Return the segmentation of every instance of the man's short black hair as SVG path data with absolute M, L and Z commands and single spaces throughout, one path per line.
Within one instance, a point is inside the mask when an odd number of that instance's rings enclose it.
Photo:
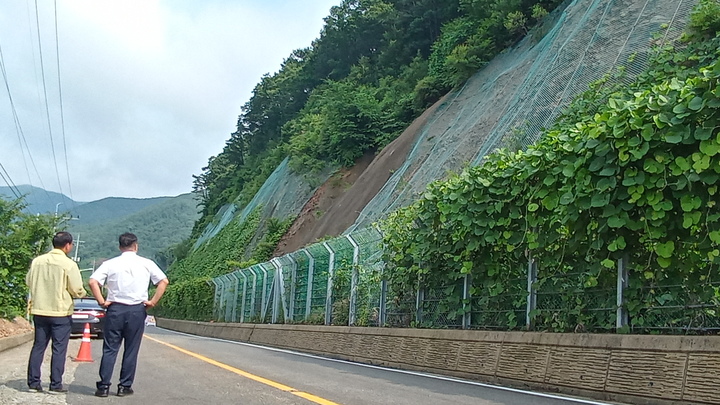
M 73 242 L 73 238 L 71 234 L 67 232 L 61 231 L 62 232 L 57 232 L 54 236 L 52 242 L 54 248 L 61 248 L 65 247 L 68 243 L 72 243 Z
M 119 236 L 119 247 L 122 248 L 128 248 L 138 241 L 138 240 L 137 236 L 132 233 L 126 232 L 128 233 L 124 233 Z

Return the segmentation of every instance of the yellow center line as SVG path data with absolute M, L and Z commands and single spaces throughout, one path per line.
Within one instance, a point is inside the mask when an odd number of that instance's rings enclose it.
M 341 405 L 339 404 L 305 392 L 300 391 L 286 385 L 258 376 L 217 361 L 212 359 L 171 344 L 146 335 L 143 337 L 171 348 L 188 355 L 244 377 L 252 380 L 292 394 L 320 405 Z

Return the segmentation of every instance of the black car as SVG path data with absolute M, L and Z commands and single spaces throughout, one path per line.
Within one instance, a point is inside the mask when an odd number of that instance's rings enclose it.
M 85 324 L 89 324 L 90 328 L 90 333 L 97 336 L 98 338 L 102 338 L 103 328 L 105 320 L 105 309 L 99 305 L 94 298 L 78 298 L 74 300 L 74 311 L 72 315 L 72 334 L 84 334 Z

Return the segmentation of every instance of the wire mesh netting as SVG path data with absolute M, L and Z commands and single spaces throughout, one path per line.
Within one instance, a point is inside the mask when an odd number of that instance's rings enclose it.
M 390 213 L 413 202 L 431 182 L 445 177 L 449 171 L 460 171 L 466 164 L 479 165 L 486 155 L 499 147 L 522 149 L 535 142 L 573 99 L 606 74 L 620 69 L 625 73 L 614 80 L 629 83 L 645 68 L 653 48 L 679 36 L 686 24 L 696 0 L 575 0 L 563 9 L 551 14 L 549 28 L 540 27 L 513 49 L 498 56 L 474 76 L 460 89 L 452 93 L 437 109 L 417 136 L 414 144 L 403 165 L 395 171 L 383 188 L 365 207 L 349 231 L 366 227 Z
M 596 331 L 607 331 L 615 328 L 616 324 L 617 296 L 617 288 L 593 287 L 583 286 L 584 274 L 579 272 L 571 272 L 552 275 L 544 278 L 542 284 L 537 287 L 537 314 L 534 318 L 536 327 L 547 329 L 579 332 Z
M 686 285 L 674 284 L 656 284 L 646 285 L 638 289 L 628 291 L 628 295 L 637 294 L 647 304 L 631 313 L 631 330 L 638 333 L 675 331 L 680 330 L 698 334 L 715 333 L 720 332 L 720 319 L 718 312 L 720 305 L 718 301 L 720 282 L 706 282 L 700 292 L 691 293 Z
M 508 279 L 500 289 L 493 285 L 483 285 L 478 283 L 477 287 L 478 295 L 471 298 L 471 328 L 480 329 L 514 329 L 526 327 L 526 314 L 528 293 L 527 288 L 527 277 Z
M 311 185 L 305 177 L 290 170 L 289 157 L 284 159 L 267 179 L 249 203 L 243 205 L 238 201 L 225 206 L 216 214 L 212 225 L 206 227 L 193 246 L 194 250 L 216 235 L 231 221 L 243 222 L 258 206 L 262 206 L 261 222 L 271 218 L 285 218 L 297 215 L 314 192 L 315 187 Z M 328 179 L 332 171 L 332 167 L 317 175 L 314 182 L 321 184 Z
M 614 331 L 624 322 L 633 331 L 707 332 L 720 330 L 717 311 L 718 284 L 708 284 L 708 294 L 701 297 L 688 295 L 681 285 L 650 285 L 644 282 L 626 290 L 619 285 L 588 287 L 582 273 L 543 274 L 543 269 L 521 268 L 509 269 L 503 284 L 486 285 L 482 280 L 458 280 L 450 285 L 401 287 L 383 280 L 382 235 L 371 224 L 411 202 L 431 183 L 468 164 L 479 165 L 487 154 L 500 147 L 522 149 L 536 141 L 577 95 L 587 90 L 589 84 L 613 72 L 614 84 L 630 83 L 645 68 L 654 49 L 680 36 L 696 0 L 575 0 L 551 15 L 548 23 L 532 33 L 515 48 L 498 56 L 441 104 L 420 131 L 404 164 L 396 171 L 342 237 L 315 244 L 265 263 L 212 279 L 216 289 L 214 314 L 218 320 L 241 322 L 277 322 L 408 327 L 499 329 L 530 329 L 576 331 Z M 208 230 L 198 245 L 233 218 L 245 218 L 261 202 L 269 207 L 264 216 L 298 212 L 312 191 L 304 180 L 292 177 L 285 160 L 249 204 L 238 213 L 233 205 L 219 214 L 216 227 Z M 642 297 L 642 308 L 626 308 L 627 297 Z
M 436 285 L 398 286 L 384 280 L 384 264 L 382 260 L 382 234 L 375 228 L 367 228 L 339 238 L 312 245 L 302 250 L 256 265 L 214 278 L 215 292 L 215 319 L 229 322 L 330 324 L 334 325 L 517 330 L 521 329 L 575 332 L 617 332 L 622 324 L 626 332 L 656 333 L 717 333 L 720 329 L 720 319 L 717 312 L 720 305 L 720 282 L 707 281 L 701 289 L 691 289 L 682 284 L 663 284 L 640 278 L 630 280 L 632 286 L 622 287 L 620 281 L 630 276 L 622 271 L 619 262 L 615 273 L 601 284 L 588 285 L 588 274 L 570 269 L 538 269 L 534 261 L 505 271 L 505 278 L 491 283 L 468 275 L 452 282 Z

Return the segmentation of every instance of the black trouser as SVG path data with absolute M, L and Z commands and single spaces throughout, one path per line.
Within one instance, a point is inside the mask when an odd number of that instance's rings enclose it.
M 50 340 L 52 340 L 52 353 L 50 371 L 51 369 L 50 377 L 51 379 L 50 388 L 55 389 L 62 388 L 62 380 L 64 372 L 68 344 L 71 332 L 72 324 L 71 316 L 55 317 L 35 315 L 33 317 L 35 330 L 34 337 L 34 342 L 31 351 L 28 364 L 27 382 L 29 387 L 35 387 L 41 385 L 41 368 L 45 351 Z
M 124 340 L 124 348 L 119 385 L 126 387 L 131 387 L 134 380 L 139 350 L 145 325 L 146 311 L 144 304 L 128 305 L 113 302 L 107 309 L 103 333 L 103 353 L 99 373 L 100 379 L 97 383 L 97 388 L 110 388 L 113 370 L 120 347 Z

